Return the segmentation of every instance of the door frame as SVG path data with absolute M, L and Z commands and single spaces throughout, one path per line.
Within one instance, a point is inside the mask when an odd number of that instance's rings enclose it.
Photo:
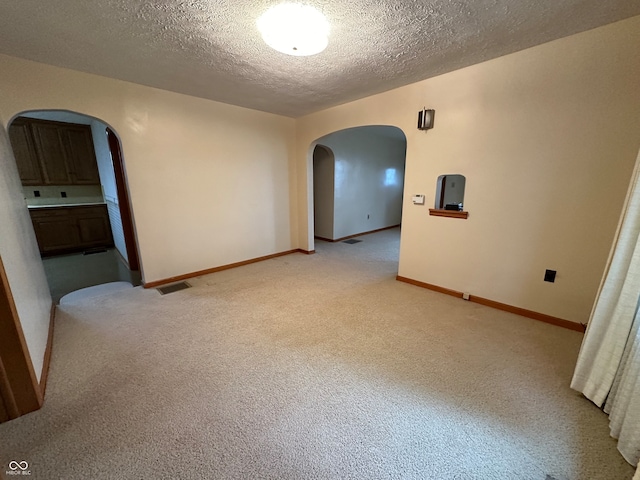
M 43 405 L 43 397 L 31 359 L 8 280 L 1 257 L 0 258 L 0 394 L 10 420 L 38 409 Z
M 305 246 L 304 227 L 306 223 L 306 248 L 305 252 L 315 253 L 315 233 L 314 176 L 314 163 L 313 156 L 315 149 L 318 145 L 327 149 L 335 156 L 334 152 L 327 144 L 327 137 L 336 133 L 342 133 L 350 130 L 363 129 L 371 127 L 385 127 L 397 130 L 402 133 L 405 144 L 404 162 L 405 168 L 403 176 L 403 184 L 402 199 L 403 205 L 406 192 L 406 183 L 407 175 L 406 171 L 408 138 L 407 134 L 403 128 L 397 125 L 384 123 L 385 124 L 373 124 L 355 125 L 328 132 L 317 138 L 311 142 L 307 150 L 306 170 L 302 173 L 306 175 L 306 206 L 303 206 L 303 213 L 306 208 L 306 220 L 303 224 L 303 231 L 300 240 Z
M 122 152 L 119 139 L 113 130 L 109 127 L 106 128 L 108 142 L 111 153 L 114 171 L 117 194 L 124 236 L 125 246 L 127 253 L 129 269 L 133 271 L 139 271 L 140 269 L 138 249 L 133 225 L 131 205 L 124 168 Z

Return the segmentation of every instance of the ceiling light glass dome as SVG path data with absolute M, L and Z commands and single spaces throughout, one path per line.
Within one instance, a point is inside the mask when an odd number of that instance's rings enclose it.
M 325 49 L 328 44 L 328 38 L 330 26 L 324 15 L 313 7 L 305 5 L 289 3 L 283 3 L 268 9 L 257 21 L 258 28 L 264 40 L 269 46 L 282 53 L 297 56 L 307 56 L 319 53 Z

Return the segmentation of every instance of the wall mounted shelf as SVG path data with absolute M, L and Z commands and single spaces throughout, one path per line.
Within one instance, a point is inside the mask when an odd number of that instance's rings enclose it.
M 445 209 L 429 209 L 429 214 L 432 216 L 448 217 L 453 218 L 468 219 L 468 211 L 443 210 Z

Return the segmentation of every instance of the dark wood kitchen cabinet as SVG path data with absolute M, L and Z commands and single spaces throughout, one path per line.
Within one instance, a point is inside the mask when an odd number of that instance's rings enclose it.
M 9 128 L 9 134 L 20 177 L 23 185 L 43 185 L 44 183 L 40 165 L 36 152 L 31 130 L 30 125 L 21 118 L 16 118 Z
M 30 214 L 40 251 L 42 256 L 78 252 L 91 248 L 102 247 L 110 247 L 114 246 L 106 205 L 90 205 L 86 206 L 71 206 L 32 208 Z
M 69 185 L 73 183 L 72 180 L 67 157 L 62 141 L 61 134 L 61 129 L 55 124 L 33 122 L 31 125 L 36 153 L 43 173 L 44 185 Z
M 72 208 L 72 216 L 75 218 L 79 237 L 79 244 L 82 248 L 99 247 L 109 247 L 114 245 L 112 236 L 107 207 L 105 204 L 101 206 L 78 207 Z
M 23 185 L 98 185 L 100 181 L 91 130 L 90 126 L 19 117 L 9 127 L 9 135 Z
M 75 125 L 69 124 L 60 130 L 60 134 L 66 154 L 66 158 L 71 174 L 72 183 L 78 185 L 85 185 L 100 184 L 100 179 L 92 136 L 90 127 L 83 125 Z

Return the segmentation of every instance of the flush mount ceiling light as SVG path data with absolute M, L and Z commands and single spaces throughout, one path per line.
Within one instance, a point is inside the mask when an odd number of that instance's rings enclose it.
M 284 3 L 275 6 L 266 11 L 256 22 L 264 40 L 269 46 L 282 53 L 297 56 L 307 56 L 319 53 L 325 49 L 328 43 L 328 38 L 330 27 L 328 22 L 322 13 L 310 6 L 290 3 Z

